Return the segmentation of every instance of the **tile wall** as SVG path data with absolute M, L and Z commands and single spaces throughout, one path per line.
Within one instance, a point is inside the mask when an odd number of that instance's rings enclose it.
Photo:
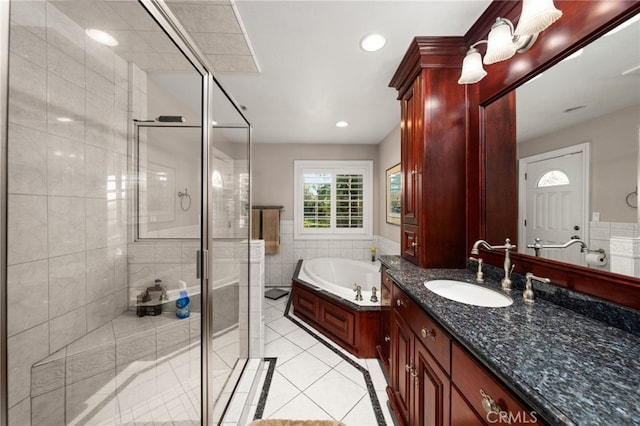
M 640 243 L 637 237 L 639 235 L 639 225 L 635 223 L 605 222 L 590 222 L 590 236 L 589 249 L 604 249 L 607 255 L 608 261 L 606 265 L 594 267 L 600 270 L 609 271 L 626 275 L 640 277 Z
M 33 364 L 111 320 L 127 308 L 127 212 L 126 201 L 129 70 L 127 63 L 107 48 L 85 37 L 84 30 L 46 1 L 12 2 L 11 12 L 9 98 L 9 130 L 8 295 L 9 424 L 30 424 L 30 369 Z
M 376 255 L 400 255 L 400 244 L 376 235 L 370 240 L 293 240 L 293 220 L 281 220 L 280 227 L 280 254 L 266 255 L 265 276 L 265 287 L 290 287 L 292 277 L 299 259 L 310 259 L 326 257 L 337 257 L 360 260 L 370 260 L 371 247 L 376 246 Z

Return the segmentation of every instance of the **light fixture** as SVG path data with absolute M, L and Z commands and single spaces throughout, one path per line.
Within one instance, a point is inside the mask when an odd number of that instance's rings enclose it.
M 523 53 L 530 49 L 538 37 L 538 33 L 544 30 L 561 16 L 562 12 L 555 8 L 552 0 L 524 0 L 521 15 L 515 30 L 512 22 L 505 18 L 498 17 L 490 30 L 487 40 L 481 40 L 471 45 L 463 61 L 461 75 L 458 84 L 472 84 L 481 80 L 487 73 L 482 67 L 482 63 L 488 65 L 509 59 L 517 53 Z M 475 47 L 482 43 L 487 43 L 486 54 L 482 60 L 479 51 Z
M 98 42 L 107 46 L 113 47 L 118 45 L 118 41 L 114 37 L 107 33 L 101 30 L 97 29 L 90 28 L 85 30 L 86 35 L 87 35 L 94 40 Z
M 371 34 L 362 38 L 360 42 L 360 47 L 364 50 L 368 52 L 374 52 L 379 50 L 383 48 L 386 43 L 385 37 L 379 34 Z
M 517 26 L 515 30 L 514 34 L 520 36 L 524 35 L 537 34 L 543 31 L 556 21 L 562 16 L 562 12 L 554 6 L 553 0 L 523 0 L 522 12 Z
M 488 74 L 483 68 L 481 55 L 474 45 L 469 50 L 463 61 L 462 72 L 459 80 L 458 81 L 459 84 L 472 84 L 478 82 Z
M 348 122 L 344 121 L 340 121 L 336 122 L 336 127 L 343 128 L 348 126 L 349 124 Z

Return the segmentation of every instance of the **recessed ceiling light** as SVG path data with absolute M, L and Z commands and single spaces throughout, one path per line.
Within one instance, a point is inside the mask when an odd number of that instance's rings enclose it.
M 107 33 L 103 31 L 96 29 L 86 29 L 85 32 L 89 37 L 96 41 L 100 43 L 108 46 L 113 47 L 118 45 L 118 41 L 114 37 Z
M 336 122 L 336 127 L 343 128 L 348 126 L 349 124 L 348 122 L 344 121 L 340 121 Z
M 379 34 L 371 34 L 362 38 L 360 42 L 360 47 L 364 50 L 368 52 L 374 52 L 380 50 L 385 45 L 386 41 L 385 37 Z
M 66 123 L 71 122 L 74 120 L 68 117 L 58 117 L 55 119 L 59 122 Z

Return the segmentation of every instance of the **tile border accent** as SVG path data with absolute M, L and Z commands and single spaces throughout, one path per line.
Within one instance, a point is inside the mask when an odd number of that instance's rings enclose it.
M 372 380 L 369 371 L 347 356 L 339 349 L 332 345 L 326 340 L 321 338 L 315 333 L 309 329 L 301 322 L 289 315 L 291 307 L 292 301 L 290 292 L 284 312 L 284 316 L 324 345 L 333 352 L 339 356 L 353 367 L 362 373 L 372 405 L 375 416 L 379 426 L 386 426 L 384 415 Z M 254 419 L 255 420 L 261 419 L 264 410 L 276 363 L 277 358 L 264 358 L 264 360 L 270 362 L 269 369 L 266 376 L 261 395 Z

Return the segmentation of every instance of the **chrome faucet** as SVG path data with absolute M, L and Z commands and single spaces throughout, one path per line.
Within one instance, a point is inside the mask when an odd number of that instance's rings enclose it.
M 575 244 L 580 244 L 582 253 L 589 251 L 586 244 L 582 240 L 578 238 L 573 238 L 563 244 L 542 244 L 540 238 L 535 238 L 534 244 L 527 245 L 527 248 L 531 248 L 534 249 L 536 258 L 540 256 L 540 249 L 562 249 L 567 248 Z
M 484 240 L 479 240 L 475 242 L 472 248 L 471 253 L 473 255 L 478 255 L 480 246 L 482 246 L 490 250 L 496 250 L 503 249 L 505 250 L 504 271 L 504 277 L 501 282 L 502 289 L 507 290 L 511 290 L 513 286 L 510 277 L 512 272 L 515 265 L 511 265 L 510 254 L 510 250 L 515 249 L 516 245 L 511 244 L 510 239 L 506 238 L 504 245 L 497 246 L 493 246 L 488 243 Z
M 532 281 L 535 280 L 544 283 L 550 283 L 550 279 L 546 278 L 541 278 L 536 276 L 531 273 L 526 273 L 525 277 L 526 277 L 525 289 L 523 293 L 523 298 L 524 302 L 529 304 L 534 303 L 534 295 Z
M 358 301 L 362 301 L 363 299 L 363 297 L 361 291 L 362 289 L 360 285 L 357 285 L 357 283 L 354 283 L 354 292 L 356 292 L 355 300 Z

